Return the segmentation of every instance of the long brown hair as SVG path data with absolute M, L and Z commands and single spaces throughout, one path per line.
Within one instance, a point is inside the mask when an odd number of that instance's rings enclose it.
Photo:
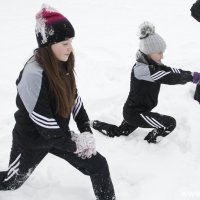
M 35 51 L 36 60 L 44 70 L 46 72 L 48 80 L 49 80 L 50 90 L 52 92 L 55 99 L 56 105 L 56 113 L 61 116 L 63 117 L 67 117 L 70 115 L 72 107 L 74 104 L 75 100 L 76 84 L 75 79 L 74 64 L 75 62 L 73 53 L 71 52 L 67 61 L 68 62 L 62 62 L 58 60 L 57 59 L 53 53 L 50 46 L 45 47 L 37 49 Z

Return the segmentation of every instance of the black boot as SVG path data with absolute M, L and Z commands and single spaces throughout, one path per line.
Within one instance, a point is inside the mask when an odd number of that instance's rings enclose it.
M 148 143 L 158 143 L 157 138 L 158 137 L 160 136 L 163 137 L 167 136 L 170 132 L 168 132 L 163 129 L 155 129 L 157 128 L 154 129 L 150 132 L 148 134 L 144 139 L 145 141 L 146 139 Z
M 114 125 L 103 122 L 96 120 L 92 121 L 91 122 L 91 127 L 100 132 L 104 135 L 108 136 L 109 137 L 113 137 L 119 134 L 115 134 L 117 133 L 117 129 L 118 127 Z
M 109 137 L 114 137 L 115 135 L 112 130 L 115 125 L 110 124 L 96 120 L 90 122 L 92 128 L 100 132 L 104 135 L 108 136 Z
M 127 136 L 134 131 L 137 127 L 134 127 L 130 125 L 124 120 L 122 122 L 120 126 L 119 127 L 115 125 L 110 124 L 96 120 L 95 120 L 91 122 L 91 127 L 92 127 L 96 130 L 97 130 L 103 134 L 110 137 L 114 137 L 116 136 L 118 137 L 122 135 Z

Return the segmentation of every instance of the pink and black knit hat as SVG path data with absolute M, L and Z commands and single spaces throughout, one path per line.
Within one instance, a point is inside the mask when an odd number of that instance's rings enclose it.
M 69 20 L 53 8 L 45 4 L 43 4 L 41 10 L 37 13 L 36 18 L 36 24 L 35 31 L 38 44 L 39 47 L 44 47 L 50 44 L 54 44 L 75 36 L 75 32 L 73 27 Z

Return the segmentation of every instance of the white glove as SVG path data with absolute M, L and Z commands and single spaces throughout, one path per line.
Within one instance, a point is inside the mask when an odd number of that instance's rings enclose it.
M 73 141 L 76 143 L 77 148 L 76 152 L 73 152 L 83 159 L 90 158 L 93 156 L 91 155 L 96 155 L 96 149 L 95 140 L 93 136 L 94 135 L 89 132 L 84 132 L 80 134 L 77 134 L 73 132 L 71 132 L 72 140 Z

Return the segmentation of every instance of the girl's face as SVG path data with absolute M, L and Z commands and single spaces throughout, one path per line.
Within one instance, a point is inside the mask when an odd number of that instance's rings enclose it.
M 54 54 L 59 61 L 61 61 L 66 62 L 68 59 L 70 54 L 73 50 L 72 45 L 72 39 L 74 38 L 70 38 L 64 41 L 62 41 L 58 43 L 51 45 L 51 48 Z
M 163 58 L 163 52 L 157 52 L 159 53 L 155 53 L 149 54 L 149 57 L 154 61 L 159 64 L 163 63 L 161 61 Z

